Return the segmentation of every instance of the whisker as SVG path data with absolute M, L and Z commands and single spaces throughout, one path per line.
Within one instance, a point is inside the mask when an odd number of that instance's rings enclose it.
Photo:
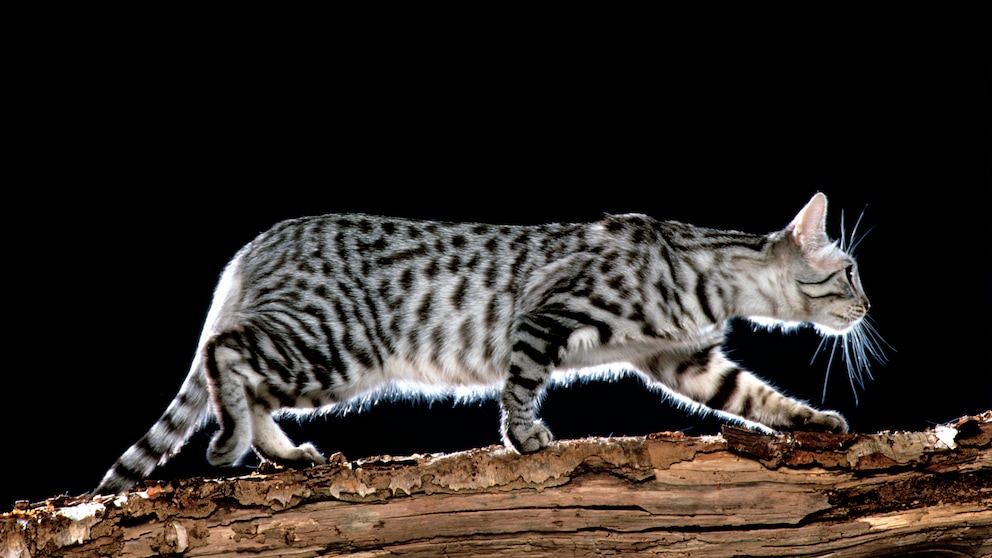
M 874 228 L 873 226 L 867 230 L 864 234 L 858 235 L 858 229 L 860 226 L 867 210 L 867 205 L 865 205 L 854 224 L 848 236 L 847 234 L 843 210 L 841 212 L 841 231 L 842 237 L 841 248 L 849 254 L 854 255 L 857 248 L 864 239 Z
M 864 390 L 865 384 L 864 376 L 866 372 L 869 379 L 872 379 L 870 371 L 868 368 L 869 364 L 867 357 L 863 348 L 863 335 L 859 326 L 851 331 L 850 341 L 846 344 L 853 356 L 850 360 L 851 368 L 848 375 L 854 376 L 857 381 L 859 386 Z
M 833 367 L 834 358 L 837 353 L 838 343 L 842 341 L 840 336 L 826 336 L 821 338 L 820 342 L 810 364 L 813 364 L 821 351 L 827 352 L 828 356 L 822 394 L 822 399 L 821 403 L 825 401 L 830 372 Z M 830 344 L 829 351 L 827 347 L 828 343 Z
M 847 239 L 845 221 L 845 213 L 843 209 L 841 209 L 840 218 L 840 249 L 846 252 L 848 251 L 846 247 L 847 243 Z
M 827 364 L 828 372 L 833 366 L 834 357 L 837 353 L 838 348 L 838 344 L 841 342 L 842 338 L 838 337 L 834 337 L 833 342 L 831 346 L 829 358 Z M 826 396 L 826 391 L 822 394 L 823 402 L 825 402 Z
M 857 237 L 857 230 L 867 209 L 867 204 L 866 204 L 859 215 L 859 216 L 855 223 L 850 235 L 852 240 Z
M 868 229 L 864 234 L 862 234 L 860 238 L 853 240 L 853 233 L 852 236 L 853 241 L 849 251 L 847 252 L 853 254 L 857 248 L 867 235 L 873 230 L 874 230 L 875 226 L 874 225 Z
M 895 350 L 879 333 L 871 316 L 865 318 L 845 334 L 821 338 L 810 364 L 814 363 L 821 352 L 828 352 L 828 357 L 821 396 L 821 403 L 825 403 L 831 370 L 834 368 L 835 357 L 839 356 L 844 363 L 855 404 L 859 404 L 858 392 L 865 390 L 868 381 L 875 381 L 871 370 L 872 364 L 886 365 L 888 361 L 886 349 Z
M 898 352 L 895 348 L 885 340 L 877 330 L 874 318 L 870 315 L 866 315 L 862 323 L 864 328 L 874 356 L 885 364 L 888 359 L 885 355 L 882 346 L 883 345 L 893 352 Z
M 859 404 L 858 392 L 857 388 L 855 384 L 855 380 L 856 374 L 852 373 L 853 371 L 851 363 L 848 357 L 846 361 L 846 365 L 848 373 L 848 379 L 854 399 L 855 407 Z M 844 346 L 844 350 L 843 354 L 847 356 L 847 346 L 845 342 Z M 863 385 L 860 381 L 860 376 L 858 376 L 858 381 L 863 390 Z
M 831 368 L 829 360 L 824 378 L 821 403 L 825 402 L 828 383 L 830 375 L 830 370 Z M 828 340 L 828 337 L 821 337 L 820 341 L 810 363 L 812 365 L 821 351 L 823 351 Z

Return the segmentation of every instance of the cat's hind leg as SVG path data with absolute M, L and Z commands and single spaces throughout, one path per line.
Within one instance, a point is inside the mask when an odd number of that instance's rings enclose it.
M 205 347 L 205 364 L 204 368 L 215 415 L 220 427 L 219 431 L 213 436 L 207 451 L 207 459 L 210 464 L 216 466 L 234 466 L 248 450 L 251 444 L 252 432 L 248 397 L 245 379 L 251 374 L 258 374 L 251 367 L 248 351 L 238 334 L 230 332 L 214 336 Z
M 275 421 L 271 413 L 265 408 L 261 406 L 255 406 L 252 411 L 253 445 L 256 452 L 262 458 L 279 463 L 301 466 L 308 466 L 327 463 L 325 457 L 310 443 L 295 445 Z
M 276 368 L 285 369 L 285 365 L 276 360 L 276 342 L 261 328 L 245 327 L 239 330 L 224 332 L 211 339 L 206 348 L 207 362 L 205 369 L 220 430 L 213 438 L 208 449 L 207 459 L 214 466 L 233 466 L 252 446 L 263 459 L 285 464 L 300 465 L 321 464 L 327 462 L 312 444 L 295 445 L 276 423 L 272 415 L 273 411 L 285 405 L 282 401 L 290 397 L 276 384 L 278 375 Z

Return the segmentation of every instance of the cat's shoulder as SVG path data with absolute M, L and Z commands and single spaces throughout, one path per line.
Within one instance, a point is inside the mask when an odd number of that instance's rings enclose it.
M 596 232 L 613 237 L 628 239 L 638 244 L 653 241 L 661 241 L 672 234 L 679 231 L 694 228 L 690 225 L 673 221 L 663 221 L 642 213 L 625 213 L 623 214 L 607 214 L 599 221 L 591 224 Z

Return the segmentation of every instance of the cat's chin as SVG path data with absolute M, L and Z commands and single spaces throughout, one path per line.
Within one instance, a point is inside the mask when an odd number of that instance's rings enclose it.
M 852 329 L 853 324 L 848 324 L 842 328 L 838 328 L 823 324 L 814 322 L 805 322 L 787 321 L 764 317 L 756 316 L 748 316 L 747 319 L 754 324 L 769 330 L 778 330 L 786 332 L 790 332 L 805 326 L 812 326 L 822 336 L 827 336 L 831 337 L 844 336 Z
M 849 324 L 842 329 L 840 329 L 817 323 L 812 323 L 813 326 L 821 336 L 838 337 L 846 336 L 847 333 L 851 331 L 853 324 Z
M 748 316 L 747 318 L 751 323 L 769 330 L 774 330 L 791 331 L 799 328 L 804 325 L 804 322 L 786 321 L 766 317 L 756 316 Z

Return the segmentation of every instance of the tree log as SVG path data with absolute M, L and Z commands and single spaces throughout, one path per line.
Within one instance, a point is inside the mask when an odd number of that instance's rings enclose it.
M 651 554 L 678 553 L 695 556 L 879 556 L 929 552 L 946 556 L 989 556 L 992 552 L 992 415 L 991 411 L 922 432 L 863 434 L 785 434 L 774 436 L 727 426 L 719 436 L 687 437 L 672 432 L 636 438 L 598 438 L 556 442 L 537 454 L 519 455 L 497 446 L 451 454 L 384 457 L 349 462 L 339 455 L 330 464 L 301 470 L 282 470 L 229 479 L 190 479 L 167 483 L 148 482 L 145 488 L 114 497 L 56 498 L 34 505 L 23 503 L 0 517 L 0 549 L 5 557 L 80 556 L 323 556 L 336 554 L 438 556 Z

